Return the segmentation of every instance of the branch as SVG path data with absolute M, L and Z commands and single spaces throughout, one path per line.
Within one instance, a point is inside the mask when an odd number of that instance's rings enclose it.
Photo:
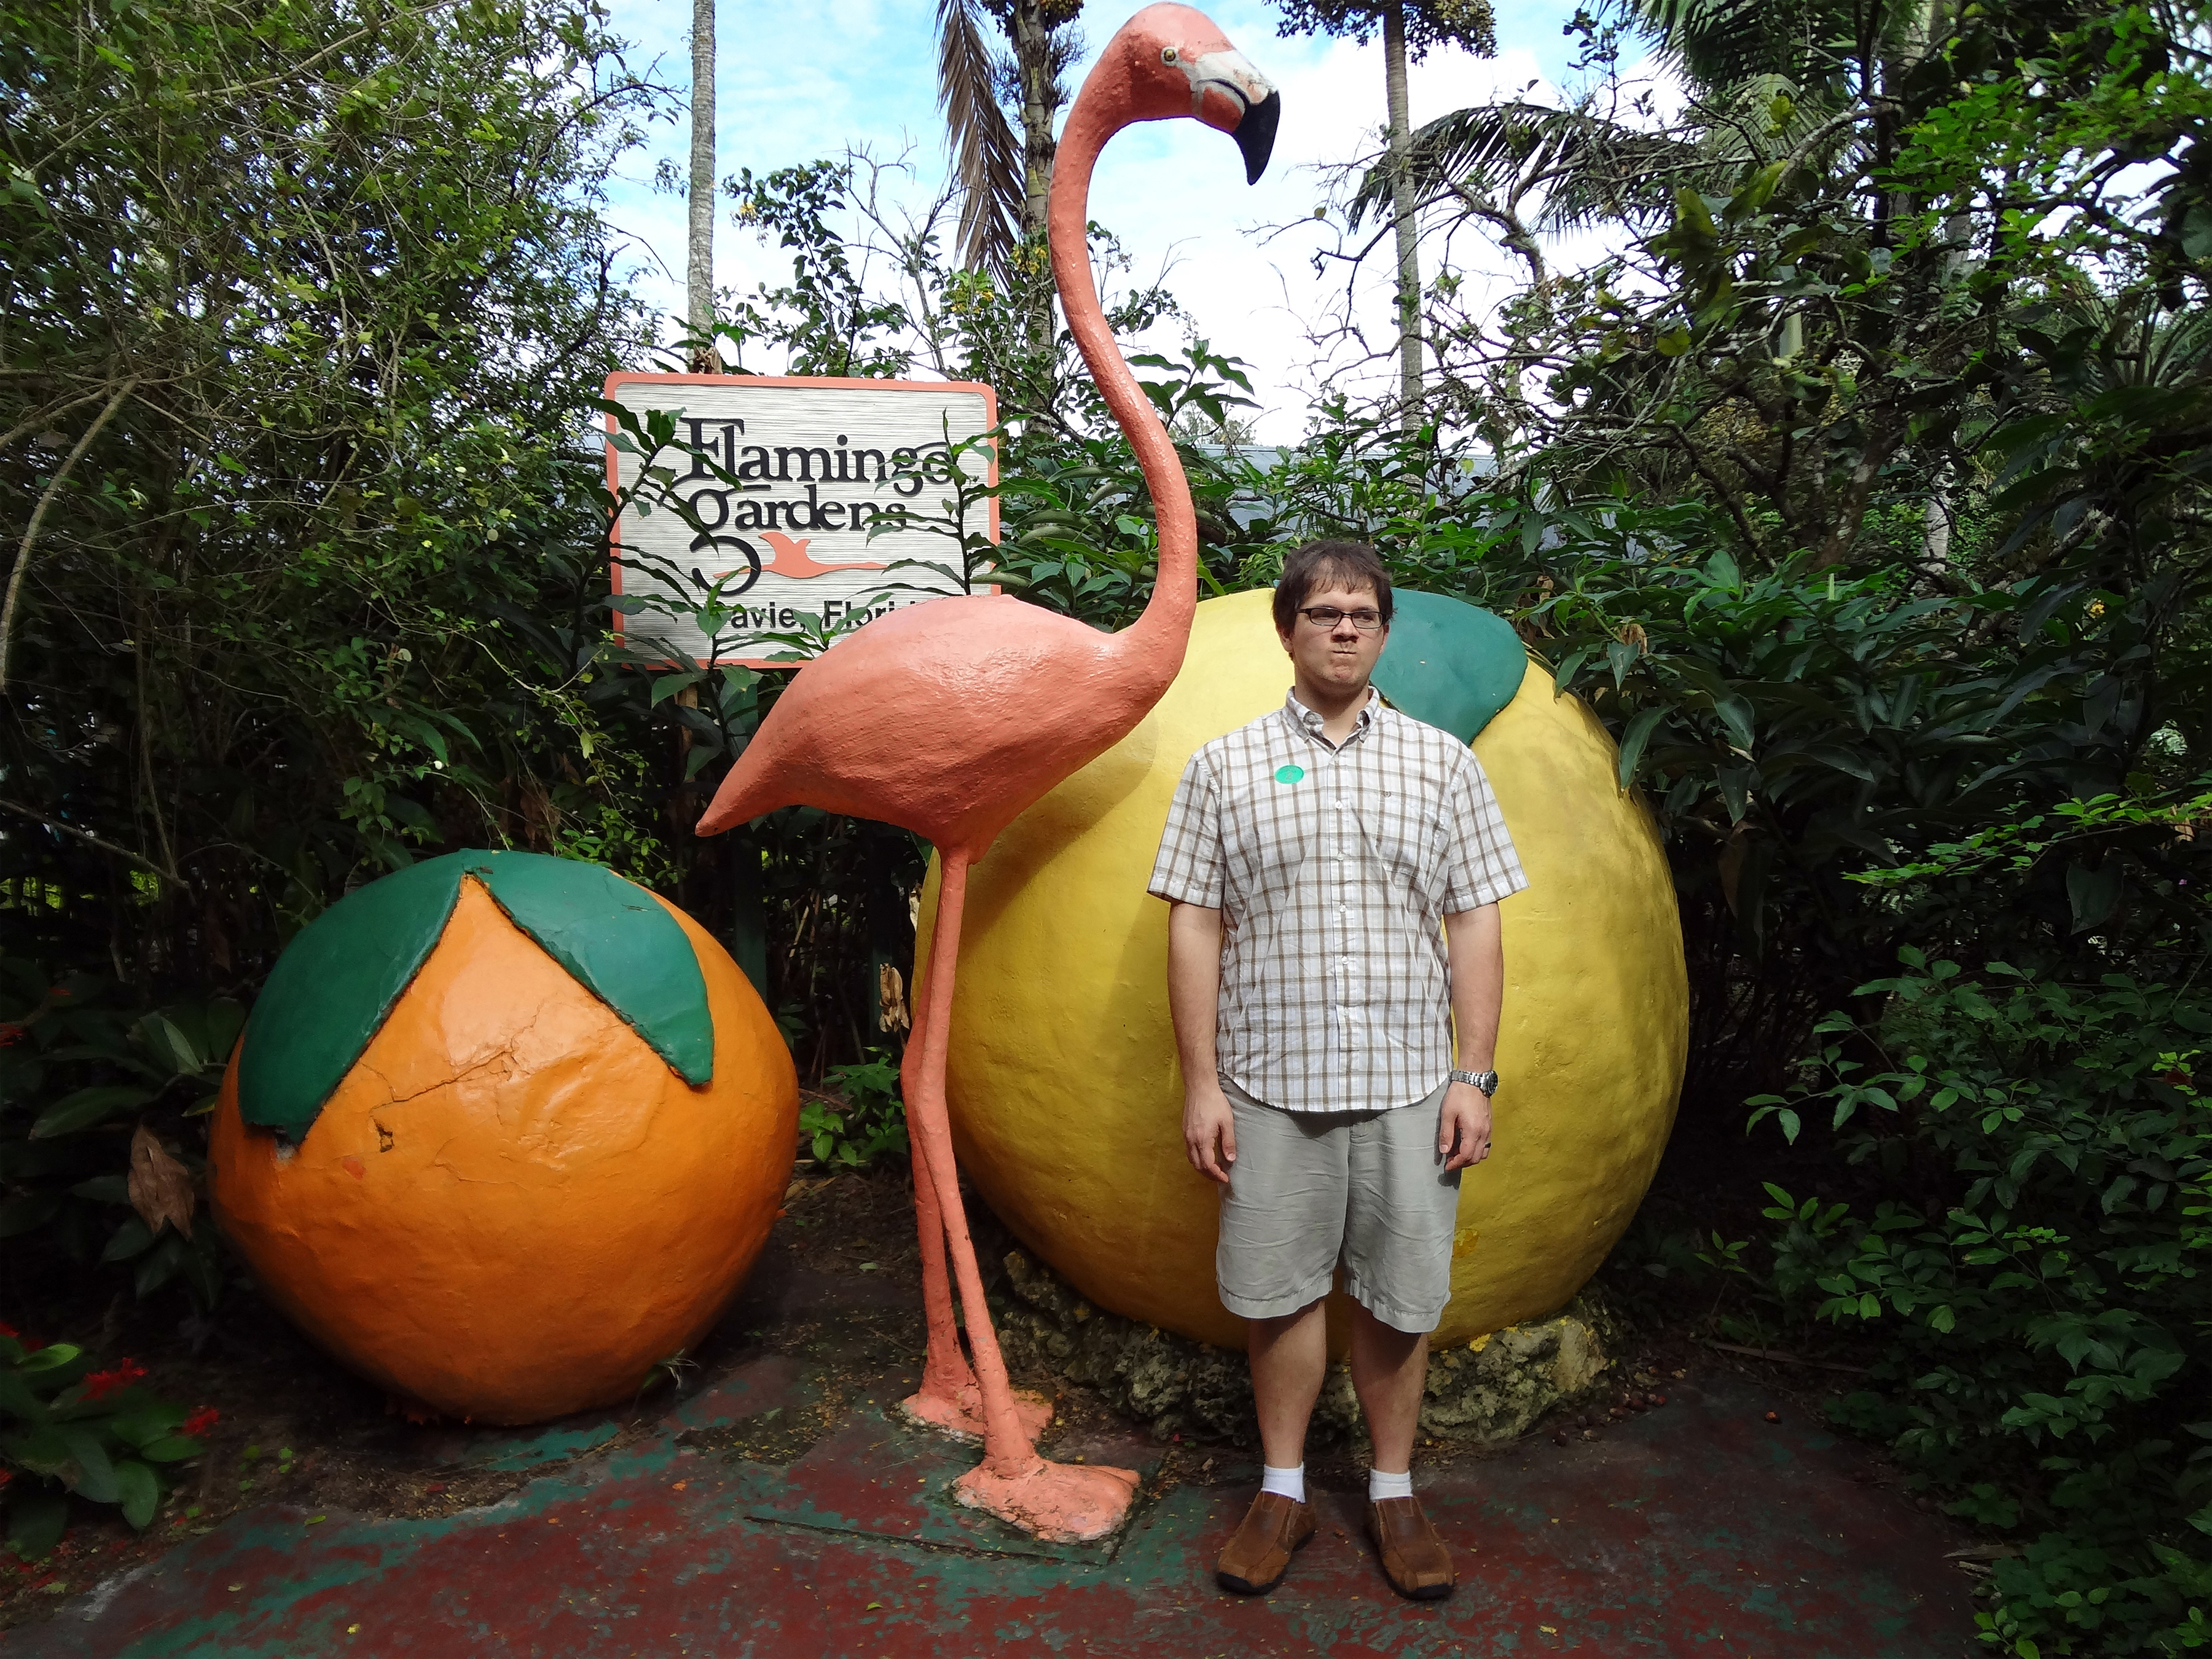
M 0 610 L 0 696 L 6 695 L 8 666 L 15 618 L 30 556 L 46 513 L 72 469 L 137 384 L 136 376 L 125 380 L 67 456 L 41 495 L 19 547 L 17 558 Z
M 194 890 L 191 884 L 178 872 L 107 840 L 11 800 L 0 798 L 0 809 L 15 813 L 120 858 L 132 865 L 166 879 L 189 894 Z

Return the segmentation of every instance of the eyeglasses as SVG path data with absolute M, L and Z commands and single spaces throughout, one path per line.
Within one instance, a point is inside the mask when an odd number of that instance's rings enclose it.
M 1348 611 L 1332 606 L 1303 607 L 1299 612 L 1316 627 L 1327 630 L 1334 630 L 1340 623 L 1348 618 L 1358 630 L 1363 633 L 1374 633 L 1383 624 L 1380 611 L 1374 609 L 1363 609 Z

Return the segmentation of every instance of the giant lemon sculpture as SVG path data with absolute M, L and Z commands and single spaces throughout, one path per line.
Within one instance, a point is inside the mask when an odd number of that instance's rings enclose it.
M 1165 988 L 1167 905 L 1145 891 L 1175 784 L 1196 748 L 1281 704 L 1291 677 L 1262 591 L 1200 604 L 1183 667 L 1169 691 L 1136 730 L 1017 819 L 971 875 L 951 1042 L 948 1086 L 962 1166 L 1013 1232 L 1098 1306 L 1217 1345 L 1242 1346 L 1244 1328 L 1214 1294 L 1217 1190 L 1188 1166 L 1180 1139 L 1182 1088 Z M 1560 696 L 1498 619 L 1436 596 L 1404 592 L 1376 681 L 1406 711 L 1474 738 L 1531 884 L 1502 905 L 1506 973 L 1492 1155 L 1463 1176 L 1451 1297 L 1435 1341 L 1462 1341 L 1559 1308 L 1584 1283 L 1627 1224 L 1656 1168 L 1674 1117 L 1686 1052 L 1686 981 L 1674 892 L 1654 824 L 1639 798 L 1618 787 L 1614 744 L 1583 705 Z
M 337 1357 L 419 1408 L 482 1423 L 526 1423 L 631 1400 L 659 1362 L 696 1343 L 715 1321 L 766 1241 L 794 1157 L 798 1104 L 793 1064 L 770 1015 L 727 953 L 689 916 L 610 871 L 576 860 L 504 852 L 452 854 L 368 884 L 334 905 L 292 942 L 256 1005 L 226 1076 L 210 1132 L 210 1199 L 223 1227 L 274 1304 Z

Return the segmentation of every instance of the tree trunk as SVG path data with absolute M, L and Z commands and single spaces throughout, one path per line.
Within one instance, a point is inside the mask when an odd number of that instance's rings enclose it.
M 1015 52 L 1022 100 L 1024 191 L 1023 229 L 1025 235 L 1042 235 L 1045 231 L 1056 145 L 1053 128 L 1056 112 L 1048 29 L 1041 0 L 1015 0 L 1010 30 Z
M 1388 0 L 1382 9 L 1388 108 L 1388 163 L 1391 188 L 1395 238 L 1401 366 L 1401 427 L 1407 432 L 1417 431 L 1421 424 L 1424 373 L 1421 337 L 1421 293 L 1415 229 L 1413 190 L 1411 178 L 1407 50 L 1402 0 Z
M 1015 0 L 1008 26 L 1015 56 L 1022 105 L 1024 197 L 1021 232 L 1025 240 L 1045 237 L 1056 145 L 1053 125 L 1056 112 L 1049 30 L 1041 0 Z M 1028 333 L 1032 349 L 1041 349 L 1052 338 L 1054 293 L 1048 283 L 1038 289 L 1028 315 Z
M 719 372 L 720 355 L 707 340 L 714 323 L 713 252 L 715 187 L 715 0 L 693 0 L 692 78 L 690 180 L 688 199 L 687 321 L 690 331 L 700 343 L 693 352 L 694 372 Z

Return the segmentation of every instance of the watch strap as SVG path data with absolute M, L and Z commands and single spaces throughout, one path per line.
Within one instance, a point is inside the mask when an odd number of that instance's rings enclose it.
M 1449 1072 L 1449 1080 L 1466 1084 L 1479 1089 L 1487 1097 L 1493 1096 L 1498 1085 L 1498 1077 L 1495 1071 L 1477 1072 L 1454 1069 Z

